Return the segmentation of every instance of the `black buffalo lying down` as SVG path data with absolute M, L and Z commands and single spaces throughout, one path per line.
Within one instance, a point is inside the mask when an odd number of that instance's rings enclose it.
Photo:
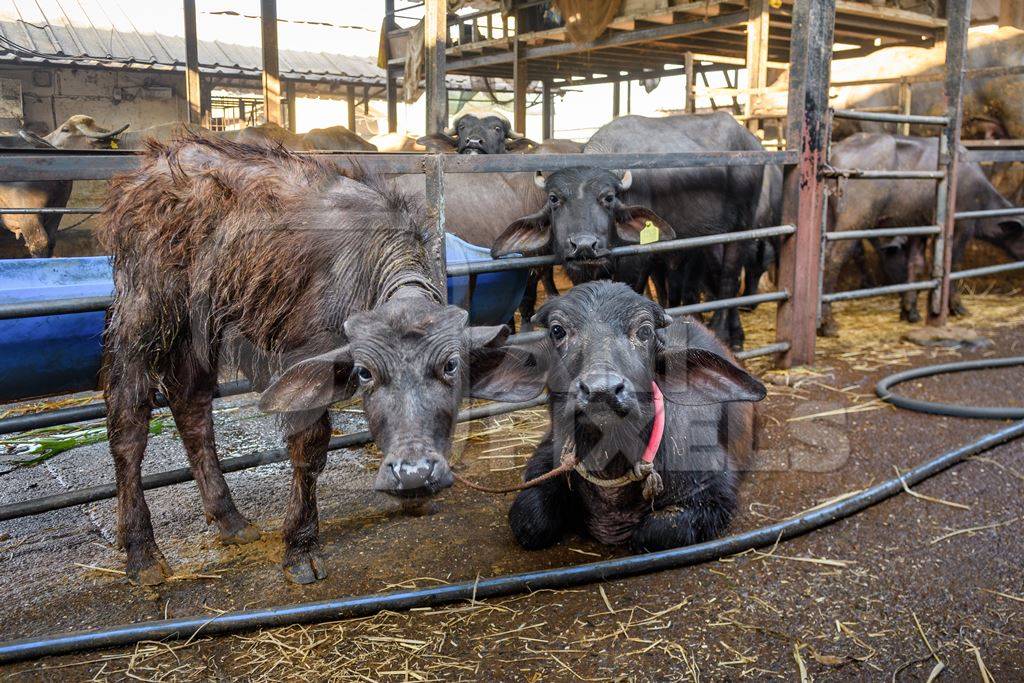
M 565 452 L 574 449 L 578 464 L 567 478 L 552 479 L 520 493 L 509 512 L 509 521 L 516 540 L 526 548 L 548 547 L 569 531 L 584 529 L 602 543 L 630 545 L 641 552 L 697 543 L 719 535 L 728 525 L 735 507 L 739 468 L 748 461 L 754 447 L 754 405 L 766 395 L 762 384 L 738 366 L 727 349 L 705 328 L 691 317 L 672 322 L 660 306 L 622 284 L 602 281 L 583 284 L 544 304 L 534 320 L 548 328 L 548 341 L 513 351 L 534 361 L 504 364 L 501 384 L 517 388 L 517 398 L 549 389 L 551 428 L 526 466 L 527 480 L 555 469 Z M 658 439 L 655 415 L 660 401 L 663 408 L 663 432 Z
M 114 179 L 107 204 L 103 240 L 114 259 L 115 297 L 105 332 L 106 403 L 118 494 L 119 541 L 127 554 L 127 575 L 132 582 L 159 584 L 170 571 L 156 543 L 140 480 L 154 391 L 159 387 L 167 397 L 209 520 L 216 525 L 223 543 L 245 543 L 260 534 L 236 509 L 218 464 L 213 434 L 212 401 L 221 358 L 233 361 L 262 389 L 281 368 L 289 368 L 264 392 L 261 407 L 283 414 L 293 472 L 284 528 L 284 571 L 289 580 L 307 584 L 327 575 L 319 544 L 316 481 L 324 467 L 331 426 L 326 406 L 361 390 L 371 432 L 384 454 L 374 488 L 401 497 L 428 495 L 452 484 L 447 458 L 460 398 L 465 394 L 489 398 L 487 367 L 472 366 L 505 351 L 488 349 L 505 339 L 507 327 L 466 328 L 467 312 L 447 305 L 430 232 L 420 214 L 393 190 L 343 177 L 332 164 L 285 151 L 191 136 L 167 145 L 151 142 L 138 171 Z
M 703 289 L 716 299 L 738 296 L 740 276 L 750 245 L 734 243 L 664 255 L 625 258 L 614 264 L 608 253 L 611 248 L 640 241 L 640 233 L 649 221 L 659 228 L 659 240 L 723 233 L 746 229 L 757 224 L 764 172 L 764 166 L 726 166 L 640 170 L 622 173 L 587 167 L 585 155 L 577 167 L 555 172 L 541 180 L 549 200 L 542 209 L 511 224 L 493 245 L 492 255 L 498 257 L 517 252 L 528 254 L 554 253 L 562 260 L 573 283 L 611 277 L 628 283 L 641 292 L 649 275 L 654 274 L 656 283 L 669 279 L 668 303 L 693 303 Z M 764 150 L 757 138 L 728 114 L 722 113 L 651 118 L 632 116 L 618 118 L 598 130 L 584 148 L 584 153 L 648 153 Z M 737 309 L 715 312 L 710 325 L 719 338 L 735 349 L 742 348 L 744 336 Z

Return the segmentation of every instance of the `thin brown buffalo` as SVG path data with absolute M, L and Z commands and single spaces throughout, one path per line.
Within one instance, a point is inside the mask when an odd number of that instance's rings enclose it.
M 839 231 L 932 224 L 935 219 L 935 180 L 884 180 L 852 179 L 839 181 L 829 199 L 828 213 L 829 231 Z M 935 170 L 937 161 L 937 146 L 934 139 L 866 133 L 858 133 L 832 145 L 831 161 L 838 168 L 898 170 Z M 1013 260 L 1024 260 L 1024 220 L 1020 217 L 993 218 L 956 221 L 952 260 L 954 270 L 960 268 L 967 244 L 973 239 L 981 239 L 1001 249 Z M 892 283 L 913 281 L 924 268 L 924 237 L 901 238 L 873 240 L 880 253 L 887 276 Z M 959 166 L 956 203 L 958 211 L 1010 208 L 1011 204 L 994 189 L 977 164 L 961 162 Z M 842 266 L 852 255 L 858 243 L 850 240 L 832 241 L 828 248 L 823 282 L 824 292 L 835 292 Z M 900 318 L 914 322 L 919 320 L 916 292 L 904 294 Z M 819 334 L 833 337 L 839 331 L 829 305 L 823 304 Z M 950 312 L 956 315 L 965 312 L 955 289 L 950 298 Z M 796 175 L 790 177 L 787 193 L 795 192 Z
M 325 465 L 331 426 L 326 407 L 361 390 L 370 430 L 384 454 L 374 488 L 404 498 L 430 495 L 453 481 L 447 461 L 459 401 L 464 394 L 490 398 L 486 369 L 473 364 L 500 362 L 503 350 L 487 351 L 505 338 L 507 327 L 466 328 L 467 312 L 444 304 L 442 264 L 437 262 L 435 241 L 418 211 L 394 190 L 342 176 L 333 164 L 273 147 L 259 147 L 193 136 L 167 145 L 151 142 L 138 171 L 114 179 L 105 214 L 104 242 L 114 258 L 115 299 L 105 332 L 105 369 L 109 432 L 118 492 L 119 541 L 127 553 L 127 576 L 136 583 L 161 583 L 169 570 L 156 542 L 140 481 L 154 391 L 159 386 L 167 397 L 210 522 L 215 523 L 223 543 L 246 543 L 260 534 L 236 509 L 218 465 L 213 433 L 212 400 L 221 359 L 238 367 L 261 389 L 280 368 L 288 368 L 263 394 L 261 407 L 282 414 L 293 471 L 284 529 L 284 572 L 293 582 L 310 583 L 327 575 L 319 544 L 316 480 Z
M 114 139 L 126 129 L 127 125 L 114 130 L 105 129 L 97 125 L 92 117 L 77 114 L 43 137 L 21 130 L 18 135 L 0 135 L 0 149 L 18 149 L 45 148 L 68 150 L 109 149 Z M 40 181 L 0 182 L 0 208 L 65 208 L 74 186 L 72 181 L 48 180 Z M 50 257 L 52 253 L 62 216 L 52 214 L 1 214 L 2 226 L 24 241 L 31 257 Z

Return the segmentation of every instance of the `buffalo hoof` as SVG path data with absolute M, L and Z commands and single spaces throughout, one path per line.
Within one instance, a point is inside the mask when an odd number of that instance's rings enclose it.
M 241 518 L 241 524 L 230 528 L 220 528 L 218 535 L 219 541 L 224 545 L 240 545 L 250 543 L 259 540 L 261 536 L 260 530 L 254 525 Z
M 818 336 L 823 337 L 839 337 L 839 327 L 834 319 L 828 319 L 821 323 L 818 329 Z
M 147 563 L 133 567 L 131 564 L 127 569 L 126 574 L 129 581 L 133 584 L 143 586 L 154 586 L 164 583 L 165 579 L 171 576 L 172 572 L 167 562 L 158 552 L 156 557 L 150 559 Z
M 326 578 L 328 574 L 325 561 L 321 553 L 317 552 L 297 552 L 286 559 L 283 568 L 285 576 L 291 582 L 302 585 L 307 585 Z
M 960 302 L 950 302 L 950 308 L 949 313 L 956 317 L 962 317 L 968 315 L 969 313 L 968 309 Z
M 916 308 L 901 310 L 900 319 L 909 323 L 917 323 L 921 321 L 921 316 L 919 312 Z

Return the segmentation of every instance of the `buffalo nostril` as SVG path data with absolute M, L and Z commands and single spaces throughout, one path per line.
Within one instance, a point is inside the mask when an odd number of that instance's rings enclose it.
M 625 390 L 625 386 L 624 382 L 619 382 L 614 388 L 614 393 L 616 397 L 621 397 Z
M 582 379 L 579 383 L 579 392 L 581 396 L 586 397 L 590 396 L 590 389 L 586 383 Z

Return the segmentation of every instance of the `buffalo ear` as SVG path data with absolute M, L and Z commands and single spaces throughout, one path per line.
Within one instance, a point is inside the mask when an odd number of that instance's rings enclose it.
M 534 254 L 545 251 L 549 251 L 551 237 L 550 232 L 550 217 L 547 211 L 543 209 L 541 211 L 519 219 L 510 224 L 496 240 L 491 249 L 491 258 L 499 258 L 513 253 Z
M 357 382 L 352 375 L 353 363 L 348 345 L 298 362 L 289 367 L 274 383 L 263 392 L 260 402 L 261 410 L 274 413 L 302 411 L 325 407 L 337 401 L 351 398 L 357 387 Z
M 537 143 L 527 138 L 511 138 L 506 140 L 506 152 L 525 152 L 537 146 Z
M 547 373 L 546 357 L 539 345 L 525 346 L 507 346 L 497 342 L 471 349 L 470 353 L 469 384 L 469 394 L 475 398 L 511 402 L 528 401 L 538 396 L 545 389 Z
M 636 205 L 621 206 L 615 211 L 616 229 L 619 238 L 623 241 L 633 243 L 640 243 L 640 234 L 649 220 L 659 229 L 658 241 L 675 239 L 676 235 L 672 227 L 662 218 L 648 208 Z
M 697 348 L 669 347 L 660 352 L 657 359 L 658 383 L 668 401 L 676 404 L 693 406 L 742 401 L 754 402 L 762 400 L 766 395 L 766 389 L 761 382 L 726 358 L 710 350 Z
M 433 153 L 448 153 L 455 152 L 457 148 L 457 141 L 452 137 L 439 133 L 418 137 L 415 142 L 424 147 L 426 151 Z
M 1008 218 L 1001 221 L 998 224 L 1001 230 L 1003 230 L 1006 235 L 1012 235 L 1024 233 L 1024 219 L 1017 217 L 1013 218 Z

